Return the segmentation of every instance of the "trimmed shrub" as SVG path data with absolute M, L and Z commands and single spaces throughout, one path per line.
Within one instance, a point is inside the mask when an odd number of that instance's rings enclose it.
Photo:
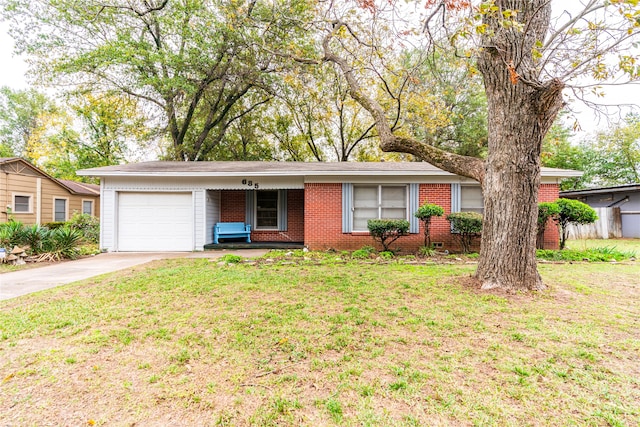
M 560 229 L 560 250 L 564 249 L 568 238 L 568 224 L 587 224 L 595 222 L 598 218 L 595 210 L 588 205 L 577 200 L 561 198 L 555 202 L 559 208 L 559 211 L 557 216 Z
M 450 223 L 452 228 L 452 232 L 457 238 L 460 244 L 463 253 L 468 253 L 470 252 L 473 239 L 480 235 L 482 230 L 482 215 L 476 212 L 457 212 L 449 214 L 446 218 Z
M 536 245 L 538 249 L 544 249 L 544 235 L 549 218 L 550 219 L 557 220 L 557 217 L 560 211 L 560 208 L 557 203 L 553 202 L 542 202 L 538 204 L 537 231 L 537 236 Z
M 444 210 L 440 205 L 426 203 L 421 206 L 418 209 L 414 214 L 414 216 L 422 221 L 424 226 L 424 247 L 431 247 L 430 232 L 430 225 L 432 217 L 436 216 L 440 217 L 444 215 Z
M 385 251 L 389 251 L 389 245 L 401 237 L 409 233 L 409 221 L 400 219 L 372 219 L 367 221 L 367 226 L 373 239 L 382 245 Z

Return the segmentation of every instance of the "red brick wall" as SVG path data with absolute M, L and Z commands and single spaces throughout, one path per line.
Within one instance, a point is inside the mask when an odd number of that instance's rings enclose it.
M 258 242 L 277 242 L 281 241 L 290 242 L 304 242 L 304 190 L 287 190 L 287 206 L 288 210 L 287 225 L 287 231 L 252 230 L 251 235 L 251 240 Z M 220 222 L 244 222 L 246 213 L 246 195 L 244 190 L 225 190 L 221 192 L 221 209 Z
M 323 250 L 331 248 L 335 249 L 354 250 L 366 245 L 375 246 L 375 242 L 367 232 L 342 233 L 342 184 L 337 183 L 329 184 L 305 184 L 305 243 L 311 250 Z M 450 213 L 451 201 L 449 184 L 420 184 L 419 199 L 420 204 L 428 200 L 444 207 L 446 213 Z M 444 242 L 446 248 L 451 248 L 452 241 L 448 222 L 443 218 L 434 218 L 431 227 L 432 242 Z M 403 237 L 392 244 L 393 247 L 397 246 L 402 248 L 405 253 L 415 252 L 424 242 L 424 232 L 421 222 L 419 233 Z
M 342 184 L 338 183 L 328 184 L 305 184 L 305 196 L 304 207 L 305 216 L 304 229 L 305 243 L 311 250 L 325 250 L 329 248 L 347 250 L 354 250 L 366 245 L 375 246 L 373 240 L 367 232 L 342 233 Z M 443 242 L 443 248 L 455 251 L 459 250 L 459 244 L 450 231 L 450 224 L 445 218 L 451 211 L 451 193 L 450 184 L 421 184 L 419 190 L 419 205 L 426 202 L 438 204 L 444 208 L 445 216 L 433 218 L 431 224 L 431 242 Z M 422 221 L 418 233 L 402 237 L 391 245 L 401 247 L 405 253 L 415 252 L 424 242 L 424 231 Z M 558 186 L 554 184 L 545 184 L 540 187 L 539 201 L 552 201 L 558 199 Z M 550 224 L 545 233 L 545 248 L 558 248 L 558 232 L 554 224 Z M 477 239 L 474 249 L 479 250 L 479 239 Z
M 559 249 L 559 232 L 556 223 L 553 221 L 549 220 L 546 226 L 544 236 L 544 249 Z M 555 184 L 541 184 L 539 191 L 539 202 L 553 202 L 559 198 L 559 186 Z

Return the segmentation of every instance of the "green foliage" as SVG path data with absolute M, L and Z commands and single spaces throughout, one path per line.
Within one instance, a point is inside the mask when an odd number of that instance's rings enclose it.
M 412 77 L 405 83 L 407 87 L 407 94 L 401 93 L 403 100 L 403 111 L 401 117 L 404 127 L 419 140 L 430 139 L 435 147 L 448 151 L 467 156 L 484 158 L 486 154 L 488 137 L 487 128 L 487 102 L 480 74 L 470 73 L 468 60 L 460 57 L 455 50 L 446 48 L 443 42 L 438 50 L 429 55 L 420 49 L 401 52 L 398 68 Z
M 431 246 L 430 231 L 430 223 L 433 216 L 440 217 L 444 215 L 444 210 L 441 206 L 434 204 L 426 203 L 421 206 L 418 209 L 414 214 L 414 216 L 422 221 L 424 226 L 424 246 L 427 247 Z
M 99 218 L 88 214 L 74 213 L 70 220 L 68 222 L 71 228 L 75 229 L 81 232 L 84 238 L 87 243 L 99 243 L 100 233 L 100 222 Z
M 450 223 L 454 234 L 457 238 L 460 244 L 462 250 L 465 254 L 470 252 L 473 239 L 481 234 L 482 228 L 482 215 L 476 212 L 458 212 L 449 214 L 446 218 Z
M 57 259 L 74 259 L 78 257 L 79 253 L 78 248 L 82 242 L 83 238 L 82 232 L 72 228 L 68 225 L 50 231 L 48 238 L 44 242 L 42 246 L 42 251 L 50 254 Z
M 33 225 L 24 227 L 21 238 L 21 243 L 29 246 L 32 253 L 38 254 L 43 252 L 43 248 L 46 243 L 47 239 L 49 239 L 50 231 L 48 228 L 37 225 Z
M 433 247 L 429 246 L 423 246 L 418 249 L 418 254 L 421 256 L 425 257 L 429 257 L 434 256 L 437 252 Z
M 6 0 L 2 17 L 13 22 L 12 33 L 19 47 L 30 52 L 34 74 L 47 83 L 67 84 L 78 92 L 109 93 L 135 100 L 148 116 L 147 126 L 156 126 L 153 130 L 171 144 L 165 153 L 168 158 L 186 160 L 208 159 L 214 147 L 225 143 L 225 135 L 234 122 L 272 99 L 277 78 L 275 70 L 287 69 L 290 63 L 274 52 L 280 51 L 303 57 L 313 50 L 314 38 L 304 23 L 312 21 L 314 8 L 311 2 L 296 0 L 277 2 L 164 2 L 156 7 L 150 7 L 151 2 L 138 2 L 111 7 L 96 3 L 80 3 L 69 0 Z
M 243 257 L 233 254 L 226 254 L 219 258 L 219 262 L 224 262 L 230 264 L 236 264 L 242 262 L 243 258 Z
M 351 257 L 355 259 L 366 259 L 370 258 L 371 254 L 371 253 L 365 250 L 361 249 L 352 252 Z
M 30 255 L 50 254 L 53 259 L 64 259 L 62 258 L 75 259 L 80 254 L 79 247 L 84 239 L 82 231 L 73 228 L 70 224 L 64 223 L 60 227 L 53 229 L 40 225 L 25 226 L 19 222 L 12 221 L 0 224 L 0 247 L 4 248 L 8 251 L 14 246 L 24 247 L 28 246 Z
M 553 202 L 539 202 L 538 205 L 537 230 L 537 249 L 543 249 L 544 241 L 544 235 L 549 218 L 550 219 L 556 219 L 560 211 L 560 208 L 557 203 Z
M 66 222 L 62 221 L 58 221 L 54 222 L 50 222 L 42 224 L 42 226 L 52 230 L 55 229 L 57 229 L 65 226 Z
M 393 259 L 395 255 L 394 254 L 392 251 L 383 251 L 379 253 L 380 258 L 384 260 L 388 260 Z
M 373 239 L 381 244 L 385 251 L 389 251 L 389 245 L 401 237 L 408 234 L 410 225 L 407 220 L 395 219 L 372 219 L 367 221 L 367 227 Z
M 554 202 L 557 204 L 559 211 L 557 215 L 560 229 L 560 249 L 564 249 L 568 238 L 568 224 L 587 224 L 595 222 L 598 218 L 595 210 L 588 205 L 577 200 L 561 198 Z
M 561 190 L 579 189 L 597 186 L 606 186 L 628 184 L 640 182 L 640 116 L 636 114 L 628 114 L 623 121 L 613 126 L 607 131 L 600 132 L 596 137 L 574 145 L 569 139 L 571 132 L 568 128 L 558 123 L 554 125 L 544 141 L 542 152 L 542 166 L 579 170 L 584 172 L 582 177 L 564 179 L 561 184 Z
M 639 183 L 640 179 L 640 114 L 629 114 L 624 121 L 614 126 L 607 132 L 600 133 L 593 144 L 593 154 L 585 169 L 593 185 L 604 186 Z
M 434 204 L 426 203 L 421 206 L 418 209 L 414 214 L 415 217 L 423 221 L 430 220 L 433 216 L 439 217 L 444 215 L 444 210 L 441 206 Z
M 582 261 L 599 262 L 622 261 L 627 260 L 636 256 L 636 252 L 626 252 L 617 250 L 615 247 L 599 247 L 583 250 L 578 250 L 566 249 L 558 251 L 556 250 L 537 250 L 536 253 L 537 257 L 541 259 L 553 261 Z
M 46 96 L 32 89 L 26 90 L 14 90 L 5 86 L 0 89 L 0 142 L 4 148 L 1 151 L 29 159 L 30 146 L 33 142 L 36 135 L 42 131 L 52 117 L 56 116 L 59 110 L 55 103 Z
M 17 245 L 22 245 L 23 241 L 24 233 L 24 227 L 22 223 L 18 221 L 11 221 L 4 223 L 0 223 L 0 246 L 8 250 L 12 248 Z

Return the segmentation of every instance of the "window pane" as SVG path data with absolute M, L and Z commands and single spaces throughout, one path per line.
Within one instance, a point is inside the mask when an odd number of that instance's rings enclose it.
M 382 211 L 382 218 L 387 219 L 406 219 L 406 209 L 402 208 L 383 208 Z
M 28 196 L 15 196 L 14 199 L 14 212 L 28 212 L 30 211 L 29 207 L 30 197 Z
M 355 186 L 354 189 L 354 208 L 376 208 L 376 212 L 378 205 L 378 186 Z
M 395 219 L 406 219 L 406 210 L 407 204 L 406 200 L 407 194 L 407 186 L 381 186 L 382 210 L 381 214 L 382 218 Z
M 260 191 L 256 192 L 256 228 L 278 228 L 278 214 L 277 210 L 278 206 L 278 190 L 273 191 Z
M 64 199 L 55 199 L 55 208 L 54 221 L 66 221 L 66 200 Z
M 86 214 L 91 215 L 92 213 L 92 208 L 93 202 L 91 201 L 83 201 L 83 214 Z
M 461 211 L 466 212 L 474 212 L 483 213 L 483 201 L 481 187 L 479 186 L 461 186 Z
M 374 219 L 378 218 L 378 207 L 374 208 L 366 208 L 354 209 L 353 216 L 353 229 L 357 231 L 364 231 L 368 230 L 367 223 L 368 219 Z
M 364 231 L 368 230 L 367 223 L 368 219 L 374 219 L 378 218 L 379 209 L 378 208 L 378 186 L 354 186 L 354 199 L 353 222 L 353 230 L 360 231 Z

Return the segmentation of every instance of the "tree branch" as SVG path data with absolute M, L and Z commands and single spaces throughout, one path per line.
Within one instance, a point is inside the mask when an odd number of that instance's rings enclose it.
M 348 28 L 348 24 L 338 20 L 333 22 L 332 31 L 323 39 L 324 60 L 335 63 L 342 71 L 349 86 L 351 97 L 362 106 L 373 116 L 380 141 L 380 148 L 386 152 L 402 152 L 412 154 L 446 171 L 473 179 L 479 182 L 483 181 L 485 168 L 484 161 L 476 158 L 453 154 L 437 148 L 429 144 L 430 141 L 421 142 L 411 138 L 395 136 L 390 127 L 384 110 L 378 102 L 364 94 L 352 68 L 345 59 L 337 55 L 331 50 L 330 43 L 337 32 L 343 27 Z

